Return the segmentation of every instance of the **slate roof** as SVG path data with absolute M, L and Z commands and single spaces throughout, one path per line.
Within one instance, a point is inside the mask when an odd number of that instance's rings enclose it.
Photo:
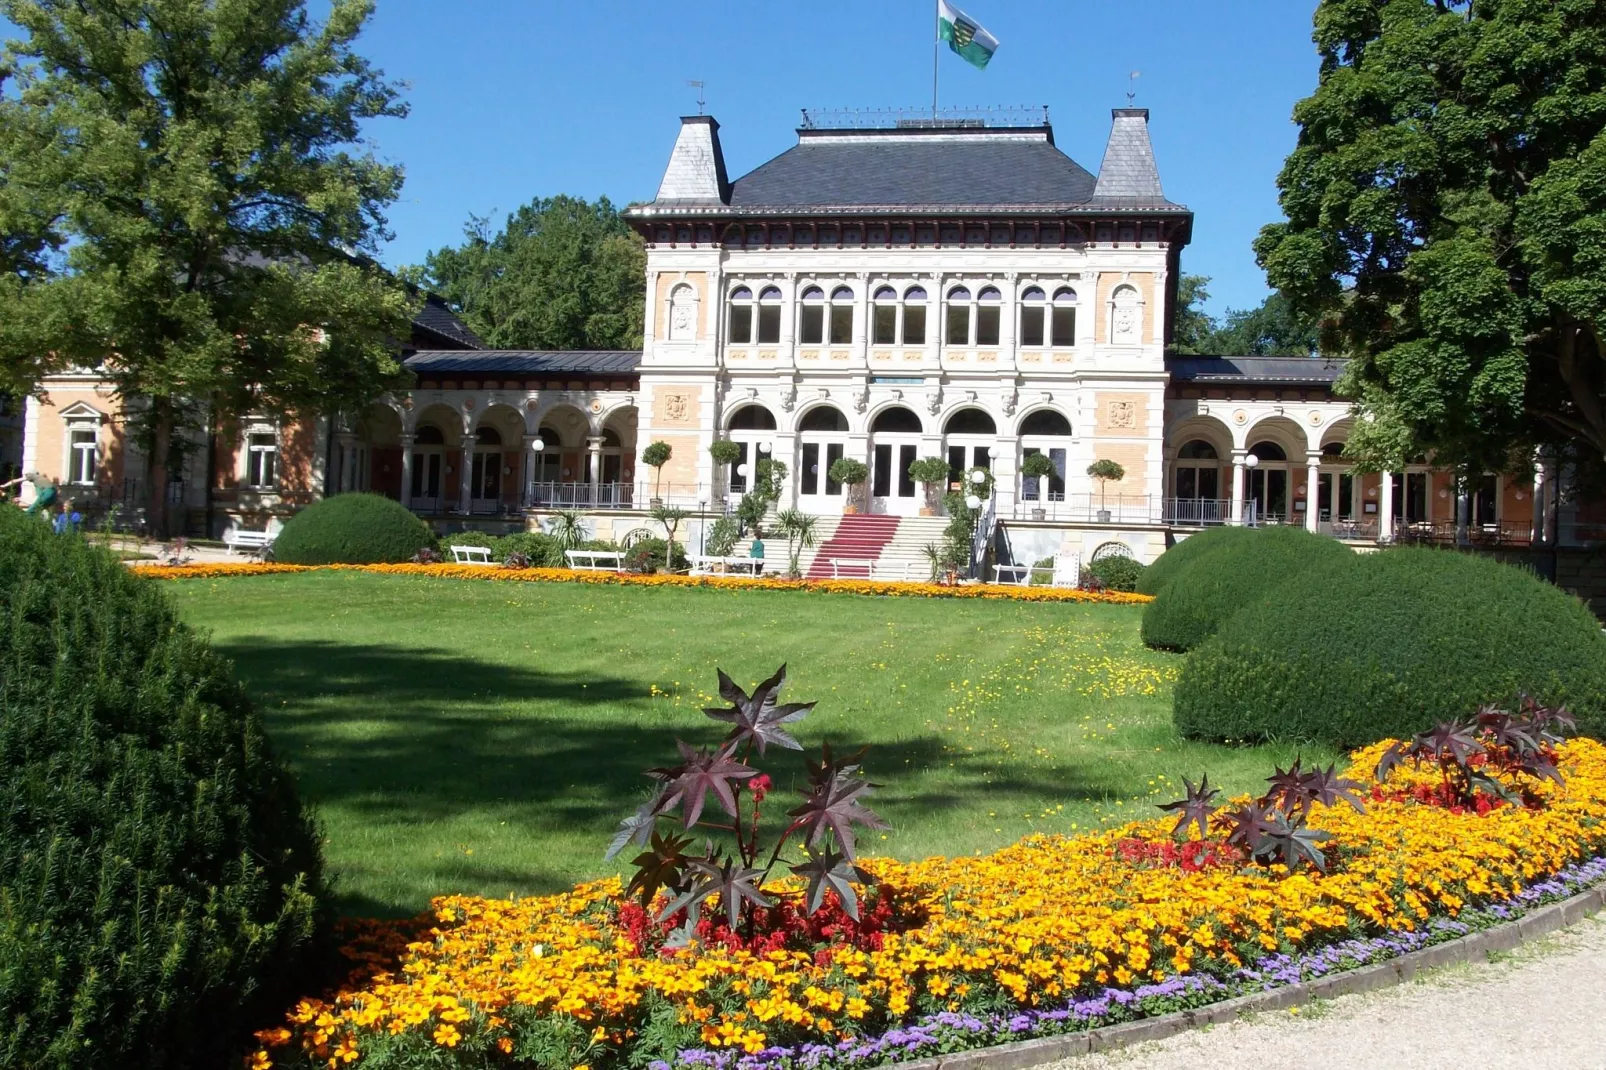
M 642 359 L 642 351 L 562 351 L 481 349 L 473 351 L 453 350 L 425 350 L 417 352 L 403 361 L 406 367 L 418 374 L 449 375 L 482 374 L 559 374 L 626 375 L 634 374 Z
M 1332 386 L 1343 370 L 1345 361 L 1320 358 L 1242 356 L 1238 357 L 1204 356 L 1171 356 L 1166 358 L 1166 367 L 1173 381 L 1203 384 L 1315 385 Z
M 485 349 L 485 343 L 457 317 L 442 298 L 435 295 L 427 295 L 425 303 L 413 318 L 415 341 L 433 339 L 442 344 L 460 349 Z M 424 339 L 417 339 L 417 335 L 423 335 Z
M 1138 108 L 1118 108 L 1112 110 L 1112 128 L 1093 194 L 1093 204 L 1102 207 L 1129 209 L 1176 209 L 1180 207 L 1167 200 L 1163 192 L 1147 128 L 1149 110 Z
M 799 144 L 732 183 L 730 201 L 732 208 L 773 210 L 833 208 L 907 210 L 913 207 L 970 208 L 995 211 L 1004 208 L 1077 206 L 1090 200 L 1096 182 L 1091 174 L 1054 146 L 1047 130 L 1004 129 L 943 132 L 926 130 L 799 131 Z

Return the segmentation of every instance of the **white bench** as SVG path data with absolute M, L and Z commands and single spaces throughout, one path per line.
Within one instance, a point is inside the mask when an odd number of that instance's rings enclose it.
M 874 559 L 844 558 L 833 557 L 828 559 L 832 568 L 832 579 L 843 578 L 840 571 L 844 568 L 857 569 L 864 569 L 866 579 L 872 578 L 875 563 Z M 851 576 L 847 578 L 858 578 Z
M 872 578 L 889 580 L 894 579 L 905 581 L 925 579 L 929 576 L 929 568 L 916 562 L 905 561 L 901 563 L 876 561 L 872 567 L 871 572 Z
M 450 546 L 455 564 L 468 564 L 491 565 L 491 549 L 483 546 L 457 545 Z
M 623 552 L 617 551 L 568 550 L 564 552 L 570 568 L 575 570 L 623 572 Z
M 994 583 L 998 585 L 1009 585 L 1026 586 L 1030 584 L 1034 567 L 1026 565 L 993 565 Z
M 757 577 L 762 573 L 766 559 L 743 556 L 702 555 L 689 555 L 690 571 L 692 575 L 706 575 L 720 573 L 741 573 Z
M 253 531 L 237 529 L 232 529 L 224 534 L 224 541 L 228 552 L 251 556 L 265 556 L 270 549 L 277 535 L 264 531 Z

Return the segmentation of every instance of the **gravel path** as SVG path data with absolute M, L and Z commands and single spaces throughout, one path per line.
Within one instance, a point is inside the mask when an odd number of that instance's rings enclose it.
M 1491 963 L 1444 968 L 1390 990 L 1317 1003 L 1292 1011 L 1272 1012 L 1119 1051 L 1074 1058 L 1053 1064 L 1053 1070 L 1238 1070 L 1307 1070 L 1313 1066 L 1336 1065 L 1351 1070 L 1603 1070 L 1606 1066 L 1606 915 L 1537 941 Z

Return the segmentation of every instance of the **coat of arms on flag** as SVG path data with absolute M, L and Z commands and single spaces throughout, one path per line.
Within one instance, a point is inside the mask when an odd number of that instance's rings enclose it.
M 979 69 L 984 69 L 999 45 L 998 40 L 977 22 L 945 0 L 938 0 L 938 16 L 939 38 L 948 42 L 950 50 Z

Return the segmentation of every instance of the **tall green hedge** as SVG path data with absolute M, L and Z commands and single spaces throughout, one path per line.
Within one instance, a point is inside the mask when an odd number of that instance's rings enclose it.
M 251 1029 L 271 1021 L 298 989 L 324 917 L 322 868 L 316 832 L 227 662 L 178 620 L 158 584 L 136 578 L 109 555 L 10 508 L 0 511 L 0 1066 L 81 1070 L 235 1066 Z
M 396 501 L 374 493 L 347 493 L 320 500 L 297 513 L 287 522 L 273 544 L 274 559 L 282 563 L 307 565 L 396 563 L 411 560 L 419 550 L 435 545 L 435 537 L 429 526 Z
M 1303 572 L 1236 615 L 1189 656 L 1176 691 L 1175 721 L 1183 735 L 1212 740 L 1317 740 L 1348 748 L 1388 737 L 1404 737 L 1452 717 L 1467 717 L 1486 702 L 1513 702 L 1520 691 L 1572 707 L 1582 733 L 1606 738 L 1606 637 L 1588 610 L 1572 596 L 1517 568 L 1447 550 L 1397 549 L 1335 561 Z
M 1170 547 L 1148 566 L 1138 581 L 1136 589 L 1138 593 L 1156 595 L 1176 577 L 1196 557 L 1224 545 L 1243 539 L 1255 530 L 1237 526 L 1215 526 L 1194 534 Z
M 1321 562 L 1353 556 L 1353 552 L 1336 540 L 1294 527 L 1278 526 L 1261 528 L 1236 528 L 1241 534 L 1211 543 L 1188 558 L 1145 610 L 1141 629 L 1143 641 L 1151 647 L 1189 651 L 1213 634 L 1228 617 L 1297 574 Z

